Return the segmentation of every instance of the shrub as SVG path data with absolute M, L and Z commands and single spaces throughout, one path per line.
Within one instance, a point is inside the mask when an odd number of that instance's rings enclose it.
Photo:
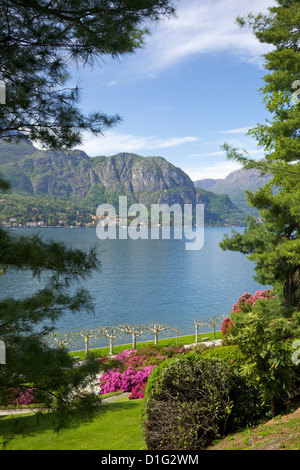
M 166 362 L 152 371 L 146 387 L 143 408 L 143 431 L 146 444 L 148 449 L 165 450 L 197 450 L 209 444 L 219 436 L 240 425 L 244 418 L 239 411 L 240 402 L 238 398 L 245 389 L 243 379 L 235 373 L 232 367 L 220 359 L 190 353 L 184 356 Z M 241 408 L 244 408 L 243 396 Z M 248 403 L 249 395 L 246 401 Z
M 223 360 L 230 365 L 238 368 L 242 365 L 243 361 L 243 356 L 240 348 L 236 345 L 225 346 L 221 345 L 223 346 L 209 348 L 202 352 L 205 357 L 214 357 Z
M 274 297 L 274 294 L 271 289 L 267 289 L 265 290 L 260 290 L 255 293 L 254 296 L 252 294 L 248 293 L 244 293 L 233 306 L 232 309 L 233 312 L 243 311 L 244 312 L 249 312 L 255 304 L 256 304 L 257 300 L 264 299 L 269 299 Z
M 295 387 L 295 383 L 296 379 L 290 344 L 294 337 L 294 323 L 290 318 L 286 318 L 280 315 L 281 311 L 281 306 L 277 299 L 271 299 L 267 301 L 262 301 L 253 308 L 250 314 L 241 316 L 237 322 L 234 321 L 233 334 L 231 339 L 232 343 L 238 346 L 242 352 L 244 358 L 242 367 L 240 369 L 241 374 L 254 382 L 259 390 L 263 400 L 271 405 L 273 417 L 284 410 Z
M 232 320 L 230 318 L 226 318 L 223 322 L 221 327 L 222 337 L 222 343 L 225 344 L 226 344 L 228 335 L 233 324 Z
M 249 293 L 244 293 L 233 306 L 232 309 L 233 312 L 242 311 L 246 312 L 251 310 L 252 304 L 253 295 Z
M 120 372 L 116 371 L 112 369 L 102 375 L 100 379 L 101 387 L 101 394 L 106 393 L 112 392 L 120 390 L 124 392 L 133 392 L 133 394 L 130 398 L 137 398 L 137 391 L 141 391 L 141 386 L 147 383 L 148 378 L 152 371 L 155 366 L 146 366 L 146 367 L 137 369 L 133 367 L 127 367 L 126 371 Z
M 224 321 L 221 329 L 224 330 L 224 344 L 235 344 L 235 338 L 239 333 L 245 321 L 247 321 L 248 316 L 252 314 L 255 309 L 263 309 L 265 308 L 274 310 L 274 316 L 281 315 L 281 314 L 277 312 L 279 303 L 277 298 L 271 289 L 259 290 L 253 295 L 245 292 L 233 306 L 230 318 Z
M 18 405 L 28 405 L 32 404 L 37 403 L 36 392 L 35 388 L 26 389 L 22 390 L 18 388 L 17 389 L 13 389 L 9 390 L 8 395 L 8 403 Z
M 104 372 L 100 379 L 101 394 L 118 391 L 131 392 L 129 399 L 143 398 L 145 388 L 148 378 L 154 368 L 167 359 L 178 356 L 186 351 L 184 349 L 176 346 L 165 348 L 158 346 L 147 346 L 139 350 L 131 349 L 123 351 L 116 355 L 113 359 L 107 360 L 102 360 L 101 368 Z
M 204 357 L 213 357 L 224 361 L 232 367 L 236 373 L 234 377 L 234 386 L 232 389 L 232 400 L 234 404 L 227 425 L 227 431 L 232 431 L 244 426 L 248 426 L 253 424 L 268 412 L 270 411 L 270 406 L 263 402 L 257 383 L 250 380 L 246 377 L 242 377 L 240 371 L 244 364 L 245 360 L 244 356 L 238 345 L 222 346 L 209 348 L 203 352 Z

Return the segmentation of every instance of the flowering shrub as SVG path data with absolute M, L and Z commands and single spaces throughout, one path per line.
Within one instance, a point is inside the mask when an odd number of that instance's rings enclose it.
M 141 393 L 142 386 L 146 384 L 149 377 L 152 371 L 155 366 L 147 366 L 144 368 L 136 369 L 130 365 L 124 372 L 119 372 L 112 369 L 102 375 L 100 379 L 101 390 L 101 394 L 121 390 L 124 392 L 132 392 L 129 398 L 136 398 L 136 395 Z
M 270 289 L 268 289 L 264 291 L 262 290 L 257 291 L 253 297 L 253 305 L 255 305 L 255 302 L 259 299 L 264 299 L 275 298 L 275 296 L 272 290 Z
M 233 323 L 231 319 L 228 316 L 223 322 L 221 328 L 222 336 L 222 340 L 223 344 L 226 344 L 227 338 L 229 332 L 232 327 Z
M 254 296 L 252 294 L 248 293 L 244 293 L 233 306 L 232 309 L 233 312 L 237 312 L 241 311 L 245 312 L 249 312 L 255 304 L 257 300 L 262 299 L 268 299 L 274 297 L 274 293 L 273 295 L 271 288 L 266 290 L 260 290 L 255 293 Z
M 129 399 L 144 398 L 144 391 L 149 377 L 153 369 L 166 359 L 176 356 L 185 352 L 185 348 L 169 347 L 164 349 L 157 347 L 152 348 L 146 347 L 139 350 L 131 349 L 123 351 L 115 356 L 111 363 L 113 367 L 108 369 L 104 367 L 105 372 L 100 378 L 100 382 L 101 394 L 118 391 L 130 392 Z M 110 363 L 107 359 L 103 361 L 105 365 Z
M 11 390 L 11 394 L 12 396 L 11 400 L 10 400 L 12 404 L 25 405 L 29 405 L 37 402 L 35 394 L 35 389 L 33 388 L 29 388 L 31 389 L 23 390 L 25 391 L 18 389 Z
M 243 314 L 249 313 L 255 305 L 258 300 L 265 299 L 270 299 L 275 297 L 274 293 L 270 288 L 265 290 L 259 290 L 253 295 L 249 293 L 244 293 L 232 307 L 232 312 L 229 318 L 224 319 L 221 329 L 222 331 L 223 344 L 228 344 L 228 336 L 230 330 L 232 335 L 234 335 L 237 333 L 239 326 L 241 318 L 242 320 Z
M 244 293 L 233 306 L 232 309 L 233 312 L 244 311 L 248 312 L 249 311 L 251 310 L 252 304 L 253 295 L 249 293 Z

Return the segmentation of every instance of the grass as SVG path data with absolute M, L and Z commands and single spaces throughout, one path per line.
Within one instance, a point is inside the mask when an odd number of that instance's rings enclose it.
M 13 431 L 16 418 L 18 422 L 18 427 L 22 428 L 22 435 L 15 436 L 6 446 L 6 450 L 144 450 L 146 449 L 142 435 L 140 415 L 140 408 L 143 400 L 128 400 L 128 398 L 120 398 L 114 402 L 103 404 L 99 412 L 92 421 L 86 421 L 57 433 L 51 428 L 49 418 L 46 414 L 41 416 L 38 425 L 34 414 L 19 415 L 14 417 L 4 417 L 0 418 L 0 424 L 2 444 L 4 440 L 8 438 Z
M 57 434 L 51 428 L 47 415 L 43 415 L 38 426 L 34 415 L 30 414 L 22 415 L 17 417 L 18 425 L 23 428 L 22 435 L 17 436 L 7 444 L 7 450 L 126 450 L 130 451 L 147 450 L 142 435 L 140 413 L 142 400 L 129 400 L 125 398 L 120 398 L 114 402 L 103 404 L 99 413 L 92 421 L 83 422 L 78 426 L 69 428 Z M 277 417 L 271 420 L 220 439 L 205 450 L 252 450 L 256 449 L 285 450 L 300 450 L 300 407 L 291 413 Z M 0 427 L 2 434 L 2 439 L 8 437 L 13 430 L 15 418 L 3 416 L 0 420 Z
M 278 416 L 268 421 L 225 437 L 222 439 L 209 446 L 207 450 L 300 450 L 300 403 L 298 403 L 296 409 L 290 413 Z

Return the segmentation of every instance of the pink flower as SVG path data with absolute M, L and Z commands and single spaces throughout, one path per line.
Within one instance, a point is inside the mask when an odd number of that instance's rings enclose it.
M 268 299 L 274 297 L 276 297 L 275 296 L 270 288 L 266 290 L 260 290 L 255 293 L 254 296 L 252 294 L 248 293 L 244 293 L 233 306 L 232 309 L 233 312 L 237 312 L 242 311 L 249 312 L 251 309 L 255 304 L 258 299 Z
M 164 360 L 169 357 L 176 356 L 179 354 L 185 354 L 187 351 L 183 348 L 172 346 L 163 350 L 165 355 L 155 349 L 147 348 L 138 351 L 132 349 L 123 351 L 114 357 L 122 364 L 120 366 L 110 369 L 102 374 L 100 378 L 100 384 L 101 394 L 112 392 L 120 390 L 126 392 L 130 392 L 129 399 L 142 398 L 144 395 L 144 391 L 149 377 L 153 369 L 159 365 Z
M 232 328 L 233 322 L 230 318 L 226 318 L 223 322 L 221 327 L 222 335 L 223 344 L 225 344 L 226 343 L 228 334 L 231 328 Z
M 29 405 L 35 403 L 36 403 L 36 391 L 33 387 L 29 389 L 23 391 L 19 389 L 15 389 L 11 390 L 12 394 L 13 394 L 14 398 L 12 398 L 12 402 L 13 404 L 24 405 Z

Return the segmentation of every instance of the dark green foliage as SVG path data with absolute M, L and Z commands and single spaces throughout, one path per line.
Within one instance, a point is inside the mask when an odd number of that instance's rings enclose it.
M 249 312 L 236 312 L 231 315 L 233 322 L 228 339 L 231 344 L 238 346 L 243 356 L 243 362 L 240 367 L 240 373 L 255 385 L 259 391 L 261 399 L 271 407 L 273 416 L 285 409 L 289 399 L 294 395 L 296 386 L 296 371 L 292 359 L 291 343 L 295 338 L 295 331 L 294 322 L 289 318 L 285 318 L 282 314 L 282 307 L 276 297 L 266 300 L 262 299 L 258 300 Z
M 261 412 L 255 401 L 256 397 L 254 391 L 226 362 L 216 358 L 206 358 L 201 355 L 193 354 L 188 354 L 177 359 L 165 362 L 153 371 L 148 381 L 146 389 L 143 410 L 143 428 L 147 449 L 166 450 L 198 450 L 209 444 L 217 437 L 255 420 Z
M 109 116 L 99 111 L 86 116 L 79 110 L 80 90 L 78 86 L 70 85 L 69 67 L 73 64 L 81 65 L 92 64 L 108 55 L 114 57 L 133 52 L 142 45 L 144 37 L 148 32 L 144 25 L 148 22 L 158 21 L 175 13 L 171 0 L 154 1 L 150 0 L 137 1 L 77 0 L 70 2 L 59 0 L 50 3 L 45 0 L 17 1 L 7 0 L 0 3 L 0 29 L 1 57 L 0 62 L 1 78 L 6 83 L 6 105 L 0 107 L 0 136 L 16 137 L 19 131 L 26 133 L 31 140 L 38 140 L 47 146 L 59 148 L 64 147 L 69 148 L 81 142 L 81 133 L 85 130 L 98 134 L 120 121 L 119 115 Z
M 20 236 L 16 236 L 5 230 L 0 230 L 0 263 L 9 266 L 13 269 L 24 270 L 31 270 L 34 276 L 40 276 L 44 271 L 50 273 L 48 284 L 52 287 L 58 288 L 59 287 L 68 286 L 70 281 L 90 275 L 93 270 L 99 268 L 100 264 L 94 249 L 87 251 L 72 248 L 68 248 L 64 243 L 57 242 L 53 240 L 47 241 L 42 240 L 38 233 L 28 237 Z

